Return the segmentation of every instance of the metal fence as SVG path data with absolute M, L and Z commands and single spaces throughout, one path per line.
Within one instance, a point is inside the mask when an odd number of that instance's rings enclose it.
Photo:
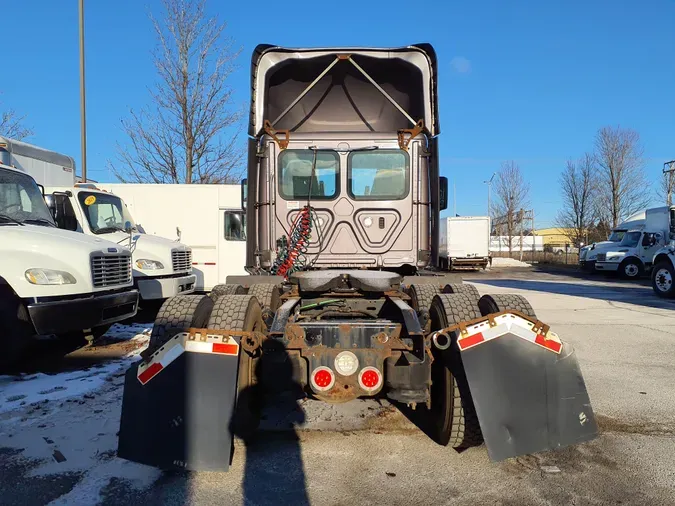
M 576 252 L 562 251 L 553 252 L 547 251 L 529 251 L 524 249 L 522 255 L 522 259 L 519 251 L 515 251 L 510 253 L 505 251 L 501 252 L 497 251 L 491 251 L 490 253 L 493 258 L 499 257 L 504 258 L 510 258 L 530 263 L 543 263 L 552 264 L 573 265 L 577 265 L 579 260 L 578 253 Z

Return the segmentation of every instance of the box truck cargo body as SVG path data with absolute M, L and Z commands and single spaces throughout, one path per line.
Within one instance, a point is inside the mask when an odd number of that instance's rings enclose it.
M 478 269 L 487 267 L 489 260 L 490 222 L 489 216 L 477 216 L 473 217 L 452 217 L 442 218 L 440 222 L 440 248 L 439 252 L 441 267 L 448 269 L 469 268 Z

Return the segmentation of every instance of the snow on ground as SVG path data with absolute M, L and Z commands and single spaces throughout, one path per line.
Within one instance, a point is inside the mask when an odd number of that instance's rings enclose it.
M 133 339 L 140 334 L 150 335 L 152 325 L 148 326 L 148 324 L 138 323 L 128 325 L 115 324 L 105 333 L 105 337 L 109 340 L 129 340 Z
M 30 476 L 46 476 L 64 473 L 77 473 L 83 476 L 72 490 L 51 504 L 94 504 L 98 502 L 101 489 L 108 485 L 112 477 L 125 479 L 141 488 L 147 487 L 160 476 L 160 472 L 154 469 L 115 458 L 125 371 L 147 345 L 149 338 L 146 326 L 127 326 L 115 325 L 105 337 L 114 340 L 127 340 L 135 343 L 134 349 L 122 357 L 82 370 L 65 372 L 51 375 L 42 373 L 13 377 L 0 375 L 0 448 L 21 449 L 21 458 L 39 462 L 30 472 Z
M 500 257 L 493 257 L 492 260 L 491 267 L 529 267 L 530 264 L 514 259 L 510 258 Z

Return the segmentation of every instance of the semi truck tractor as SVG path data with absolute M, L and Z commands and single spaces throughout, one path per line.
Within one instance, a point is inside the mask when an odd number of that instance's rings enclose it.
M 34 335 L 56 335 L 71 347 L 84 343 L 84 337 L 101 335 L 112 323 L 134 316 L 137 310 L 138 293 L 132 286 L 131 252 L 123 246 L 100 238 L 58 229 L 43 199 L 43 195 L 34 179 L 23 171 L 0 163 L 0 341 L 2 348 L 0 355 L 0 367 L 7 367 L 20 358 Z
M 158 313 L 147 351 L 126 373 L 117 456 L 166 469 L 227 470 L 232 459 L 233 437 L 254 438 L 262 407 L 286 392 L 330 403 L 343 403 L 359 398 L 381 398 L 419 410 L 437 443 L 463 449 L 484 443 L 493 460 L 584 442 L 597 436 L 597 426 L 573 348 L 538 319 L 528 301 L 516 295 L 482 295 L 455 275 L 439 275 L 439 212 L 446 207 L 447 179 L 440 176 L 438 150 L 439 122 L 436 54 L 430 44 L 419 44 L 400 48 L 358 48 L 290 49 L 268 45 L 257 46 L 252 56 L 248 172 L 242 186 L 247 217 L 247 276 L 233 276 L 207 294 L 168 298 Z
M 132 251 L 133 285 L 139 290 L 142 303 L 161 302 L 172 295 L 193 293 L 196 279 L 192 271 L 192 250 L 179 242 L 157 236 L 144 234 L 137 228 L 133 218 L 122 199 L 113 193 L 102 191 L 93 183 L 80 183 L 76 173 L 74 160 L 69 156 L 22 142 L 0 137 L 0 160 L 9 165 L 22 169 L 45 188 L 45 198 L 59 228 L 82 233 L 123 245 Z

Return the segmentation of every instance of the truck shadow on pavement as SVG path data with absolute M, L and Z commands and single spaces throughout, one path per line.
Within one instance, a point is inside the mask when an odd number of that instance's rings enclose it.
M 615 302 L 626 303 L 661 309 L 675 309 L 675 300 L 662 299 L 655 295 L 650 287 L 638 286 L 618 286 L 586 284 L 579 284 L 570 282 L 502 279 L 470 279 L 471 282 L 503 288 L 530 291 L 534 291 L 587 298 Z

